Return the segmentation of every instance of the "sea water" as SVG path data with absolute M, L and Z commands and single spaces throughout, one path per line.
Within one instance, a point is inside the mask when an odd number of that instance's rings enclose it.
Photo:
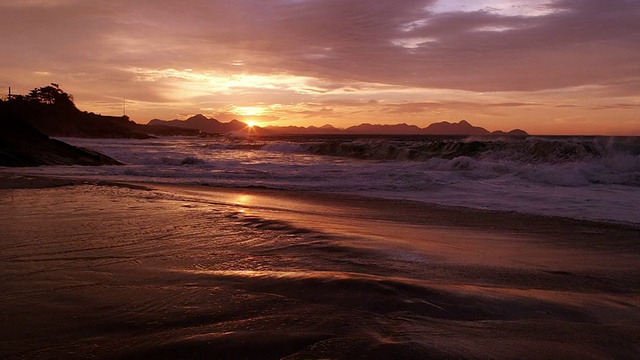
M 82 185 L 40 189 L 0 189 L 0 318 L 5 320 L 0 330 L 0 358 L 9 359 L 103 358 L 108 359 L 351 359 L 355 358 L 378 359 L 637 359 L 640 313 L 637 227 L 475 211 L 353 196 L 333 196 L 296 192 L 154 185 L 152 191 L 121 186 Z
M 213 138 L 164 138 L 144 140 L 63 139 L 75 145 L 92 148 L 124 162 L 126 166 L 55 166 L 5 171 L 101 180 L 156 182 L 151 191 L 131 186 L 82 185 L 39 189 L 0 189 L 0 319 L 7 319 L 0 329 L 0 357 L 10 359 L 35 358 L 125 358 L 138 359 L 215 358 L 306 359 L 310 358 L 433 359 L 467 358 L 548 359 L 637 359 L 640 316 L 638 247 L 638 163 L 637 138 L 569 138 L 487 139 L 387 137 L 308 137 L 248 139 L 217 137 Z M 633 226 L 474 210 L 504 210 L 629 223 Z M 173 185 L 182 183 L 211 185 L 203 187 Z M 423 206 L 427 203 L 466 207 Z M 272 191 L 267 189 L 291 189 L 304 191 Z
M 470 137 L 378 136 L 293 136 L 240 138 L 227 136 L 214 137 L 165 137 L 145 140 L 125 139 L 88 139 L 66 138 L 62 140 L 77 146 L 94 149 L 123 162 L 126 166 L 81 167 L 42 167 L 30 170 L 31 173 L 61 176 L 94 178 L 106 180 L 199 184 L 221 187 L 248 187 L 345 193 L 395 199 L 411 200 L 434 204 L 566 217 L 580 219 L 640 224 L 640 137 Z

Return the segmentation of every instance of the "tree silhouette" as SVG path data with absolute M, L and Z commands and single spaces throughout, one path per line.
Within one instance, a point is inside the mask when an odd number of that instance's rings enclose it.
M 73 99 L 72 95 L 68 94 L 61 89 L 59 85 L 55 83 L 51 83 L 51 85 L 43 87 L 36 88 L 30 91 L 30 93 L 26 96 L 26 100 L 39 102 L 40 103 L 51 105 L 55 104 L 58 105 L 73 105 Z

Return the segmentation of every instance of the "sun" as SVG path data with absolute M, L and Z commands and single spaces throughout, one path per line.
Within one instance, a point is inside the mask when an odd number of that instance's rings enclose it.
M 256 122 L 252 121 L 246 121 L 247 126 L 248 128 L 252 128 L 256 126 L 257 124 Z

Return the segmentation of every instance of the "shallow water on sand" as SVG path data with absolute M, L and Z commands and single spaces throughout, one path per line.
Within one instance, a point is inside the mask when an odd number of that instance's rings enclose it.
M 95 150 L 127 164 L 123 166 L 47 166 L 20 169 L 20 174 L 109 181 L 137 181 L 174 184 L 195 184 L 233 188 L 256 188 L 350 194 L 417 201 L 429 204 L 507 211 L 640 225 L 637 206 L 640 201 L 640 137 L 574 137 L 481 138 L 392 136 L 339 136 L 261 137 L 239 138 L 222 136 L 201 138 L 187 137 L 167 137 L 155 139 L 110 139 L 66 138 L 62 140 L 74 145 Z M 13 173 L 16 169 L 0 169 L 0 176 L 7 171 Z
M 4 358 L 289 358 L 529 358 L 632 359 L 640 357 L 640 274 L 638 228 L 634 227 L 436 207 L 363 198 L 294 193 L 157 186 L 151 191 L 123 187 L 86 185 L 48 189 L 0 190 L 0 247 L 0 319 L 0 355 Z

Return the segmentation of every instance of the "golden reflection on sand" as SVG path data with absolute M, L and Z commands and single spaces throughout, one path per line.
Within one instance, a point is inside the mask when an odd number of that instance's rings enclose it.
M 509 358 L 550 359 L 555 358 L 636 359 L 639 353 L 640 295 L 637 228 L 578 221 L 432 207 L 420 204 L 323 194 L 148 185 L 156 190 L 87 185 L 52 189 L 1 190 L 0 283 L 0 318 L 8 320 L 0 330 L 0 358 L 66 358 L 72 353 L 84 358 L 200 358 L 223 353 L 224 357 L 259 358 L 268 350 L 272 358 L 355 358 L 430 358 Z

